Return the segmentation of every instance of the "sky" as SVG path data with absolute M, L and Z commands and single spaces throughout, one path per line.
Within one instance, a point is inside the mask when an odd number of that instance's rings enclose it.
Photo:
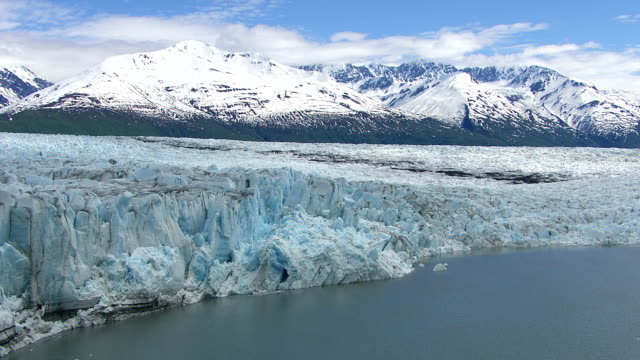
M 227 51 L 257 51 L 287 65 L 365 63 L 397 64 L 419 58 L 461 66 L 514 66 L 537 65 L 546 66 L 577 79 L 590 82 L 603 89 L 623 89 L 640 91 L 640 1 L 612 0 L 591 3 L 571 0 L 501 1 L 459 0 L 455 1 L 395 0 L 343 1 L 251 0 L 114 0 L 109 1 L 33 0 L 0 0 L 0 65 L 25 65 L 51 81 L 59 81 L 78 73 L 113 55 L 158 50 L 184 40 L 201 40 Z

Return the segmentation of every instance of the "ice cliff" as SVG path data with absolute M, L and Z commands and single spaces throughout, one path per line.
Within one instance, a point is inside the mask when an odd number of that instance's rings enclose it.
M 0 345 L 19 346 L 62 329 L 99 323 L 131 313 L 199 301 L 206 297 L 273 292 L 283 290 L 400 277 L 412 271 L 414 262 L 429 255 L 480 247 L 634 243 L 640 241 L 640 189 L 634 176 L 613 176 L 534 185 L 489 186 L 489 180 L 471 179 L 465 187 L 460 182 L 400 184 L 373 178 L 366 181 L 312 173 L 301 168 L 268 168 L 278 163 L 265 163 L 265 168 L 221 167 L 225 153 L 212 148 L 176 148 L 174 144 L 123 138 L 102 138 L 0 134 L 0 193 Z M 264 156 L 264 151 L 243 151 L 246 157 Z

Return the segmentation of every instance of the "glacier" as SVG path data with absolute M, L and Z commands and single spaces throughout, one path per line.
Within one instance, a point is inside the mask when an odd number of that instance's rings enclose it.
M 471 147 L 269 143 L 211 140 L 12 134 L 0 134 L 0 339 L 0 354 L 63 330 L 123 318 L 131 314 L 191 303 L 207 298 L 241 294 L 259 294 L 301 288 L 395 278 L 409 274 L 422 259 L 439 254 L 468 251 L 474 248 L 636 244 L 640 242 L 640 196 L 638 151 L 626 149 L 484 148 Z

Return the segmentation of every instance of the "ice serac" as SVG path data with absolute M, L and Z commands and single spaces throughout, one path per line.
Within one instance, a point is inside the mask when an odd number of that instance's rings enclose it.
M 28 307 L 47 305 L 51 309 L 66 310 L 86 301 L 99 299 L 108 304 L 116 304 L 130 300 L 163 297 L 171 303 L 194 300 L 206 296 L 268 292 L 285 289 L 344 283 L 401 276 L 411 269 L 407 257 L 420 247 L 418 233 L 411 234 L 417 213 L 408 209 L 400 216 L 391 204 L 373 192 L 356 189 L 343 182 L 303 174 L 289 170 L 210 172 L 193 172 L 197 180 L 167 182 L 167 177 L 178 178 L 185 175 L 160 173 L 150 169 L 137 170 L 114 168 L 103 174 L 93 174 L 102 182 L 117 184 L 130 181 L 137 186 L 130 191 L 122 189 L 94 189 L 38 191 L 36 195 L 1 193 L 10 200 L 3 203 L 2 222 L 8 225 L 8 236 L 3 239 L 0 256 L 4 265 L 2 283 L 4 295 L 22 297 Z M 51 175 L 72 181 L 93 175 L 62 168 L 62 172 Z M 353 228 L 371 222 L 368 227 L 385 228 L 385 232 L 362 233 Z M 373 207 L 362 212 L 357 205 L 373 203 Z M 149 172 L 141 178 L 137 176 L 140 172 Z M 394 251 L 382 251 L 387 246 Z
M 619 244 L 639 242 L 639 188 L 635 176 L 614 176 L 537 185 L 488 186 L 487 179 L 468 178 L 468 183 L 446 183 L 439 176 L 425 182 L 395 183 L 388 179 L 417 177 L 426 172 L 412 172 L 384 164 L 377 167 L 371 160 L 394 157 L 418 151 L 417 159 L 431 159 L 429 148 L 409 147 L 376 154 L 376 148 L 361 147 L 350 150 L 370 160 L 357 162 L 348 167 L 371 178 L 355 180 L 350 172 L 311 175 L 308 165 L 321 172 L 324 167 L 315 162 L 324 151 L 336 155 L 342 151 L 340 145 L 299 145 L 311 158 L 305 163 L 292 161 L 289 169 L 275 166 L 293 144 L 274 144 L 269 151 L 257 143 L 220 142 L 212 143 L 190 140 L 73 137 L 0 134 L 0 188 L 0 330 L 11 344 L 22 344 L 62 329 L 102 322 L 129 313 L 194 302 L 206 297 L 264 293 L 282 290 L 399 277 L 412 271 L 414 262 L 426 256 L 476 247 L 535 246 L 554 244 Z M 472 166 L 483 160 L 495 165 L 495 149 L 456 149 L 473 157 Z M 628 150 L 593 155 L 605 163 L 609 156 L 629 160 L 636 154 Z M 262 165 L 219 169 L 214 164 L 241 163 L 252 159 Z M 567 166 L 566 158 L 553 151 L 543 156 L 551 162 Z M 603 189 L 628 189 L 625 193 L 593 191 Z M 70 318 L 63 322 L 43 321 L 57 316 Z M 575 158 L 588 150 L 574 150 Z

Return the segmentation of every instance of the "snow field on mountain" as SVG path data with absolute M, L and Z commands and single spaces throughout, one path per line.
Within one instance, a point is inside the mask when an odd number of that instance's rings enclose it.
M 299 127 L 319 131 L 319 139 L 326 127 L 345 126 L 345 131 L 365 134 L 372 129 L 392 131 L 402 121 L 428 117 L 453 126 L 476 130 L 508 142 L 524 136 L 559 137 L 558 145 L 572 145 L 566 139 L 576 135 L 570 128 L 598 138 L 596 142 L 606 146 L 635 146 L 640 129 L 640 97 L 635 91 L 601 91 L 591 84 L 566 77 L 553 70 L 539 66 L 515 67 L 458 68 L 419 60 L 395 66 L 372 64 L 360 66 L 348 65 L 314 65 L 295 68 L 280 64 L 254 52 L 238 53 L 226 52 L 199 41 L 190 40 L 159 51 L 115 56 L 76 76 L 27 96 L 44 86 L 45 82 L 24 67 L 10 67 L 10 74 L 0 68 L 0 104 L 5 105 L 0 114 L 14 115 L 27 110 L 50 110 L 70 114 L 80 111 L 114 111 L 110 116 L 141 119 L 148 123 L 162 122 L 165 127 L 190 128 L 203 119 L 246 124 L 275 128 Z M 583 139 L 576 144 L 593 144 Z
M 459 126 L 467 114 L 478 126 L 490 128 L 492 122 L 515 121 L 515 125 L 530 118 L 530 113 L 536 116 L 538 125 L 544 125 L 546 121 L 558 122 L 557 126 L 561 126 L 559 120 L 582 132 L 595 135 L 624 137 L 637 132 L 640 119 L 640 98 L 635 92 L 621 91 L 600 91 L 593 85 L 566 77 L 550 69 L 538 66 L 515 68 L 496 67 L 460 69 L 450 66 L 419 60 L 397 66 L 372 65 L 356 66 L 325 66 L 321 65 L 305 67 L 331 76 L 338 81 L 364 94 L 381 100 L 387 105 L 404 111 L 434 118 Z
M 233 53 L 222 51 L 199 41 L 186 41 L 160 51 L 111 57 L 94 67 L 3 110 L 10 113 L 42 107 L 53 108 L 98 108 L 133 111 L 143 115 L 181 120 L 192 117 L 216 117 L 223 120 L 264 121 L 271 117 L 290 114 L 288 120 L 293 123 L 305 121 L 303 114 L 350 114 L 365 112 L 374 115 L 393 115 L 399 112 L 388 109 L 381 103 L 335 82 L 328 76 L 313 72 L 308 72 L 277 63 L 259 54 L 253 53 Z
M 640 191 L 636 150 L 606 149 L 495 148 L 262 143 L 213 140 L 56 136 L 0 133 L 0 287 L 0 322 L 18 332 L 16 347 L 64 329 L 104 322 L 129 305 L 169 306 L 196 302 L 208 296 L 263 293 L 291 289 L 399 277 L 411 272 L 415 263 L 426 256 L 478 248 L 510 246 L 589 245 L 631 244 L 640 242 Z M 552 183 L 520 184 L 490 178 L 497 173 L 525 175 L 542 173 Z M 64 322 L 42 321 L 43 312 L 84 309 Z M 473 176 L 452 176 L 451 170 Z
M 38 83 L 39 76 L 38 76 L 30 70 L 23 66 L 0 66 L 0 71 L 7 71 L 12 73 L 19 78 L 24 82 L 34 87 L 39 87 L 41 84 Z
M 4 106 L 18 101 L 29 94 L 50 85 L 48 82 L 39 77 L 30 70 L 22 66 L 4 66 L 0 65 L 0 109 Z

